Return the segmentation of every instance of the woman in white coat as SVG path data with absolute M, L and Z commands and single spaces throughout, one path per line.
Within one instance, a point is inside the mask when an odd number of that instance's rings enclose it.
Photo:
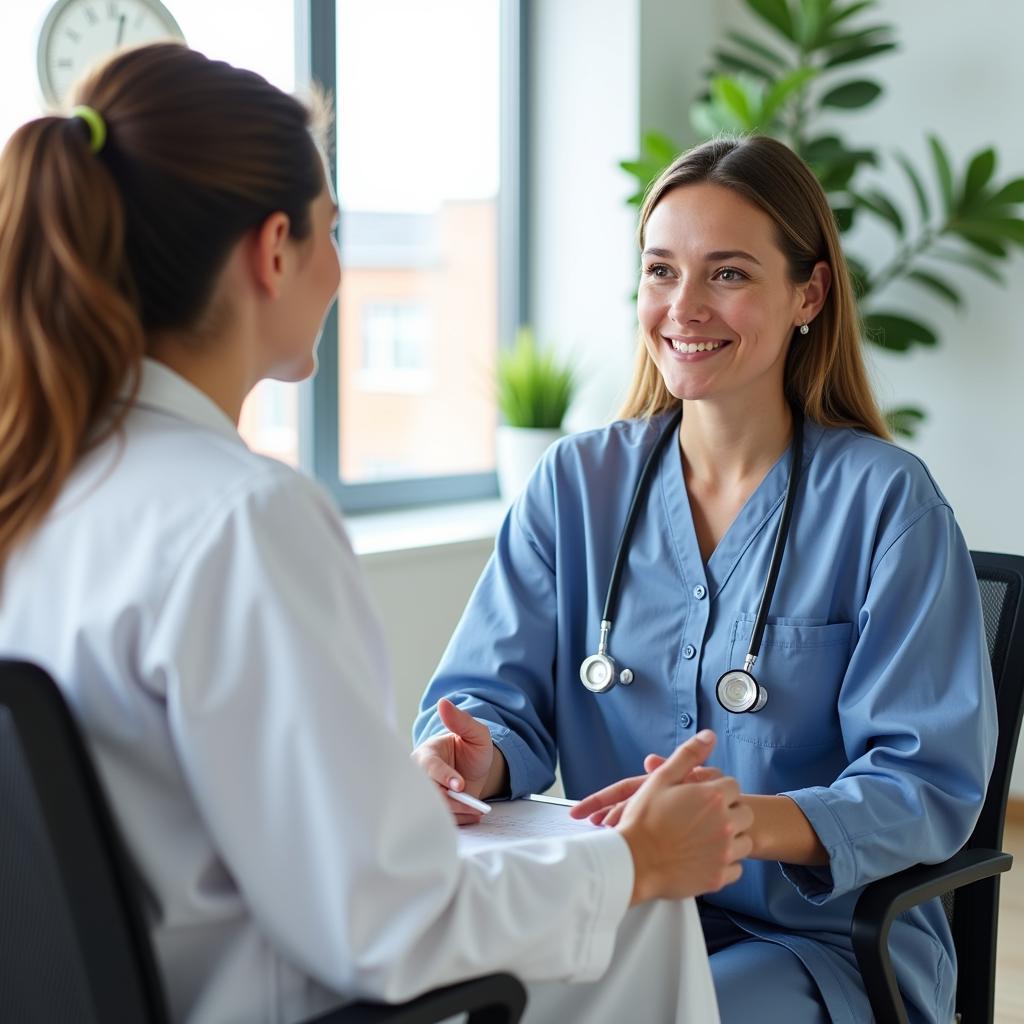
M 303 106 L 256 76 L 167 43 L 119 54 L 82 85 L 72 117 L 41 117 L 16 131 L 0 159 L 0 655 L 33 659 L 54 674 L 86 734 L 134 861 L 155 901 L 151 931 L 176 1021 L 292 1020 L 356 994 L 395 1001 L 460 978 L 506 967 L 530 981 L 532 1019 L 620 1020 L 643 997 L 647 1020 L 715 1019 L 714 999 L 692 899 L 626 911 L 646 899 L 691 897 L 737 879 L 751 816 L 733 781 L 701 767 L 714 738 L 695 738 L 652 778 L 616 830 L 463 858 L 442 800 L 407 756 L 391 725 L 385 654 L 339 514 L 318 486 L 283 465 L 249 452 L 235 429 L 243 398 L 260 379 L 300 380 L 314 371 L 316 337 L 340 276 L 332 229 L 337 213 Z

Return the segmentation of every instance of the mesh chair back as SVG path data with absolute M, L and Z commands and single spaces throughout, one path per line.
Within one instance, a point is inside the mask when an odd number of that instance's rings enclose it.
M 41 669 L 24 663 L 0 661 L 0 1020 L 31 1024 L 100 1024 L 117 1019 L 145 1024 L 165 1024 L 166 1015 L 158 976 L 134 896 L 123 889 L 130 873 L 90 761 L 57 687 Z
M 1011 774 L 1018 741 L 1024 696 L 1024 557 L 983 552 L 971 552 L 981 597 L 987 646 L 991 662 L 996 697 L 999 731 L 994 768 L 980 816 L 966 848 L 996 851 L 1001 849 Z M 999 875 L 945 894 L 943 902 L 951 922 L 958 963 L 957 1019 L 992 1023 L 999 898 Z
M 1024 557 L 983 552 L 972 552 L 981 597 L 986 636 L 996 694 L 999 731 L 994 769 L 979 820 L 967 845 L 974 848 L 1001 849 L 1009 787 L 1021 723 L 1024 687 Z

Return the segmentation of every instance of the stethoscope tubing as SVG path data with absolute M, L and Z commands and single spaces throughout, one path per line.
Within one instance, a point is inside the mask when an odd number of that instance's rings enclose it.
M 773 547 L 769 569 L 762 592 L 743 668 L 728 671 L 719 679 L 716 692 L 720 704 L 731 713 L 757 712 L 763 708 L 767 700 L 767 691 L 758 683 L 751 670 L 758 657 L 790 530 L 795 498 L 801 476 L 803 452 L 803 416 L 800 410 L 792 408 L 793 436 L 790 447 L 790 464 L 788 484 L 781 517 Z M 614 685 L 615 661 L 608 655 L 607 648 L 619 592 L 620 578 L 642 502 L 649 488 L 649 479 L 666 444 L 675 435 L 682 418 L 681 406 L 669 419 L 645 460 L 637 482 L 617 548 L 605 600 L 601 624 L 598 654 L 585 659 L 580 668 L 580 679 L 594 693 L 604 693 Z M 744 682 L 745 696 L 740 703 L 723 698 L 723 685 L 727 680 Z M 624 669 L 619 681 L 627 685 L 633 681 L 632 671 Z M 599 669 L 596 680 L 589 677 L 594 668 Z
M 648 481 L 656 465 L 658 458 L 668 442 L 674 435 L 682 419 L 682 406 L 672 415 L 646 459 L 636 486 L 616 552 L 605 601 L 602 619 L 610 625 L 612 621 L 619 590 L 619 581 L 632 535 L 642 502 L 648 489 Z
M 801 477 L 803 450 L 803 416 L 799 410 L 793 408 L 793 436 L 790 448 L 791 458 L 787 490 L 780 523 L 776 535 L 769 569 L 756 615 L 746 660 L 752 663 L 758 657 L 770 607 L 774 594 L 783 556 L 788 540 L 796 491 Z

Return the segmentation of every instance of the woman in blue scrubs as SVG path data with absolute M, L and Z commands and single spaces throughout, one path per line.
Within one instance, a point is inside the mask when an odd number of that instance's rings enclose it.
M 890 443 L 864 371 L 852 288 L 827 200 L 807 166 L 780 142 L 752 138 L 714 141 L 682 155 L 654 184 L 641 211 L 640 350 L 623 417 L 605 428 L 568 437 L 549 450 L 499 532 L 496 548 L 426 695 L 415 730 L 416 757 L 433 778 L 485 797 L 544 791 L 559 761 L 566 794 L 613 820 L 634 782 L 671 750 L 702 727 L 719 734 L 712 765 L 740 781 L 755 811 L 754 852 L 738 882 L 703 901 L 702 915 L 723 1022 L 832 1021 L 860 1024 L 872 1018 L 848 937 L 852 911 L 862 886 L 918 862 L 939 862 L 964 844 L 980 810 L 994 756 L 996 721 L 979 599 L 968 550 L 947 502 L 921 460 Z M 900 916 L 891 932 L 891 950 L 912 1021 L 951 1020 L 956 977 L 951 935 L 936 900 Z M 753 674 L 768 692 L 767 704 L 755 713 L 730 713 L 715 698 L 719 677 L 744 665 L 792 470 L 794 430 L 801 430 L 800 470 L 787 542 Z M 580 663 L 594 652 L 616 549 L 643 463 L 681 404 L 681 426 L 659 451 L 626 554 L 608 652 L 634 679 L 597 694 L 580 684 Z M 473 813 L 451 804 L 461 822 Z

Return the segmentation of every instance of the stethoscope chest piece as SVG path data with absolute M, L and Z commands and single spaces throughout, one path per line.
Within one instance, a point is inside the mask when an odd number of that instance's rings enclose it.
M 760 685 L 750 672 L 740 669 L 726 671 L 719 679 L 716 686 L 716 696 L 719 703 L 725 710 L 734 713 L 754 713 L 759 711 L 767 704 L 768 694 L 766 688 Z
M 803 414 L 794 408 L 789 478 L 781 517 L 772 551 L 770 565 L 753 625 L 750 642 L 743 667 L 725 672 L 716 683 L 716 699 L 724 709 L 732 713 L 754 713 L 763 709 L 768 699 L 767 690 L 757 682 L 751 671 L 758 656 L 786 544 L 802 463 Z M 659 438 L 648 454 L 637 482 L 617 549 L 604 605 L 597 653 L 586 658 L 580 666 L 579 675 L 584 686 L 593 693 L 605 693 L 617 683 L 627 686 L 633 682 L 633 673 L 628 669 L 618 670 L 614 661 L 607 653 L 620 576 L 637 516 L 659 454 L 675 435 L 681 421 L 681 406 L 667 422 Z
M 583 661 L 580 667 L 580 678 L 585 687 L 593 693 L 605 693 L 618 682 L 622 685 L 629 686 L 633 681 L 633 672 L 629 669 L 623 669 L 616 678 L 617 670 L 614 659 L 604 653 L 598 653 L 590 656 Z

